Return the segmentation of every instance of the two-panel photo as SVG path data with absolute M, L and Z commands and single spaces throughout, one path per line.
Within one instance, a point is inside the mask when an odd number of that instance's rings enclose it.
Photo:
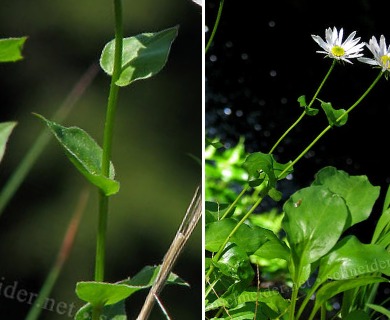
M 364 0 L 323 3 L 302 0 L 271 2 L 220 0 L 145 0 L 77 1 L 17 0 L 0 3 L 0 319 L 31 320 L 347 320 L 390 320 L 390 172 L 387 155 L 389 130 L 390 29 L 387 22 L 390 3 Z

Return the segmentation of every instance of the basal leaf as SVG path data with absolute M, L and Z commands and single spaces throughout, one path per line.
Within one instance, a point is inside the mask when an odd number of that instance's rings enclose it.
M 136 36 L 123 39 L 122 68 L 120 76 L 116 83 L 119 86 L 126 86 L 137 80 L 148 78 L 158 73 L 166 64 L 172 43 L 177 36 L 178 32 L 178 25 L 155 33 L 143 33 Z M 112 75 L 114 62 L 115 48 L 115 41 L 111 40 L 104 48 L 100 60 L 100 64 L 102 68 L 107 74 Z
M 0 62 L 14 62 L 23 59 L 22 53 L 21 52 L 23 48 L 23 46 L 27 38 L 28 37 L 22 37 L 18 38 L 14 38 L 0 39 Z
M 17 123 L 15 122 L 2 122 L 4 123 L 0 123 L 0 162 L 2 161 L 5 151 L 7 142 L 9 138 L 10 135 L 15 127 Z
M 350 176 L 345 172 L 332 167 L 325 167 L 319 171 L 316 175 L 313 185 L 323 185 L 333 192 L 341 196 L 345 201 L 350 212 L 350 217 L 344 229 L 346 229 L 359 222 L 366 220 L 369 216 L 375 203 L 379 196 L 380 191 L 380 187 L 373 186 L 368 180 L 367 176 Z
M 293 194 L 283 207 L 285 214 L 282 224 L 287 236 L 295 266 L 303 266 L 315 262 L 330 251 L 337 242 L 343 232 L 346 221 L 348 217 L 348 210 L 343 199 L 338 195 L 332 192 L 324 186 L 312 186 L 300 190 Z
M 119 182 L 114 180 L 115 174 L 114 168 L 111 162 L 109 178 L 102 175 L 102 150 L 98 144 L 82 129 L 75 127 L 64 127 L 54 122 L 48 120 L 40 115 L 36 115 L 43 120 L 65 151 L 65 153 L 69 159 L 79 171 L 82 174 L 94 185 L 101 189 L 107 196 L 113 195 L 119 191 Z

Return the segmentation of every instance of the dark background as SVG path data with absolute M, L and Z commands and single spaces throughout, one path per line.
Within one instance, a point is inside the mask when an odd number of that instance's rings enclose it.
M 230 1 L 226 0 L 219 27 L 214 41 L 206 56 L 206 134 L 210 137 L 218 137 L 228 146 L 237 144 L 240 136 L 245 136 L 247 152 L 268 152 L 280 136 L 287 130 L 303 111 L 296 99 L 304 94 L 309 102 L 333 61 L 316 52 L 322 49 L 311 39 L 311 34 L 325 37 L 325 29 L 329 27 L 344 28 L 344 41 L 353 30 L 366 43 L 374 35 L 378 40 L 382 33 L 390 41 L 390 31 L 387 21 L 390 3 L 385 1 L 339 1 L 330 3 L 311 1 L 274 1 L 258 2 L 255 9 L 252 1 Z M 331 129 L 314 147 L 310 152 L 295 165 L 293 179 L 287 192 L 292 192 L 311 183 L 316 172 L 325 166 L 331 165 L 352 175 L 367 175 L 371 183 L 381 187 L 381 196 L 374 208 L 373 218 L 357 226 L 352 230 L 363 241 L 370 241 L 374 225 L 383 204 L 383 197 L 390 181 L 387 152 L 388 147 L 390 104 L 388 97 L 389 83 L 383 77 L 374 89 L 349 116 L 349 121 L 344 127 Z M 337 65 L 318 98 L 331 102 L 334 108 L 348 109 L 363 93 L 379 73 L 368 65 L 355 60 L 354 64 Z M 296 158 L 305 148 L 327 125 L 326 117 L 322 114 L 315 117 L 306 117 L 274 153 L 279 162 L 285 163 Z M 207 1 L 206 9 L 207 41 L 211 33 L 218 10 L 219 1 Z M 371 54 L 366 47 L 363 54 L 371 58 Z
M 111 198 L 108 231 L 106 281 L 115 282 L 136 274 L 144 266 L 160 263 L 171 242 L 196 188 L 201 180 L 201 167 L 192 157 L 201 158 L 202 108 L 202 19 L 201 8 L 189 0 L 123 1 L 125 36 L 132 36 L 144 32 L 156 32 L 179 24 L 178 38 L 173 43 L 167 64 L 161 72 L 153 78 L 136 82 L 120 91 L 112 158 L 121 187 L 120 192 Z M 112 1 L 43 1 L 3 0 L 0 6 L 0 38 L 28 36 L 23 52 L 25 59 L 16 63 L 0 64 L 0 121 L 18 121 L 9 142 L 0 170 L 0 181 L 2 186 L 45 126 L 31 113 L 39 113 L 50 119 L 75 84 L 90 65 L 97 62 L 104 45 L 114 37 L 114 27 Z M 52 140 L 2 215 L 0 221 L 0 319 L 23 319 L 29 310 L 29 305 L 4 296 L 4 287 L 17 284 L 17 289 L 37 293 L 54 261 L 72 213 L 76 206 L 80 192 L 88 183 L 72 166 L 57 143 Z M 97 191 L 93 190 L 70 256 L 50 297 L 58 302 L 75 303 L 77 308 L 83 304 L 74 293 L 76 281 L 93 280 L 97 213 Z M 173 319 L 199 319 L 201 315 L 201 229 L 199 225 L 174 270 L 177 274 L 190 283 L 191 288 L 167 287 L 163 292 L 162 301 Z M 109 77 L 101 70 L 62 125 L 82 127 L 101 144 L 109 81 Z M 129 302 L 130 319 L 135 318 L 146 292 L 139 292 Z M 53 312 L 44 311 L 40 319 L 71 319 Z M 156 306 L 153 319 L 161 319 L 163 315 Z

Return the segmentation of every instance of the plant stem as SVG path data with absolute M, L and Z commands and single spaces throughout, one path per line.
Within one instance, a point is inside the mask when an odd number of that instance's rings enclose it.
M 333 62 L 327 73 L 321 83 L 311 100 L 307 107 L 305 107 L 305 110 L 293 124 L 292 126 L 286 130 L 286 131 L 279 139 L 271 149 L 268 154 L 272 154 L 272 153 L 276 148 L 279 144 L 295 126 L 297 126 L 299 122 L 303 119 L 306 113 L 306 109 L 308 109 L 311 107 L 318 95 L 325 83 L 334 67 L 336 63 L 336 60 L 333 60 Z
M 122 10 L 122 5 L 121 0 L 114 0 L 115 26 L 115 49 L 113 73 L 111 79 L 110 88 L 107 107 L 103 141 L 102 170 L 102 174 L 108 178 L 110 174 L 110 161 L 111 157 L 114 123 L 118 98 L 119 88 L 116 84 L 121 72 L 122 64 L 123 33 Z M 95 277 L 95 281 L 100 282 L 104 281 L 106 247 L 106 238 L 108 211 L 109 198 L 99 189 L 99 211 L 97 241 L 96 246 Z M 102 307 L 94 307 L 92 313 L 92 320 L 99 320 L 102 311 Z
M 288 165 L 278 176 L 278 178 L 282 176 L 291 168 L 320 140 L 320 138 L 326 133 L 334 126 L 329 125 L 302 151 L 297 158 Z M 383 72 L 381 71 L 380 73 L 375 79 L 369 87 L 359 98 L 352 106 L 337 119 L 336 118 L 336 123 L 340 121 L 356 107 L 367 95 L 373 88 L 382 76 Z
M 233 209 L 236 205 L 238 201 L 245 193 L 250 187 L 248 184 L 247 186 L 245 186 L 238 196 L 236 198 L 234 201 L 228 208 L 221 218 L 221 220 L 225 218 Z
M 115 84 L 119 77 L 121 71 L 122 59 L 123 36 L 122 23 L 122 5 L 121 0 L 114 0 L 115 22 L 115 52 L 113 74 L 111 80 L 106 116 L 104 131 L 102 165 L 102 175 L 109 177 L 110 163 L 114 123 L 118 98 L 119 87 Z M 108 209 L 108 197 L 101 191 L 99 191 L 99 216 L 97 240 L 96 250 L 95 281 L 104 281 L 105 250 L 106 234 Z
M 224 3 L 224 0 L 220 0 L 219 8 L 216 20 L 213 28 L 212 33 L 208 41 L 205 50 L 205 52 L 206 54 L 209 48 L 210 47 L 215 35 L 217 29 L 219 24 L 220 18 L 221 16 Z

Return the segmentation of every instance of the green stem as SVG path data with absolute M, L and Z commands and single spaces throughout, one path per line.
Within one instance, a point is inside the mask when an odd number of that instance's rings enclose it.
M 333 60 L 333 62 L 327 73 L 321 83 L 311 100 L 309 104 L 305 109 L 305 110 L 293 124 L 293 125 L 289 127 L 286 131 L 279 139 L 271 149 L 268 154 L 272 154 L 272 153 L 280 143 L 294 127 L 298 125 L 299 123 L 304 117 L 306 113 L 306 109 L 308 109 L 311 107 L 318 95 L 325 83 L 334 67 L 336 63 L 336 60 Z
M 320 140 L 320 138 L 326 133 L 334 126 L 329 125 L 302 151 L 294 161 L 293 161 L 279 174 L 278 178 L 282 176 L 291 168 Z M 367 95 L 373 88 L 382 76 L 384 72 L 380 72 L 380 73 L 369 87 L 352 106 L 337 119 L 336 118 L 336 123 L 339 122 L 357 106 Z
M 312 288 L 309 291 L 306 295 L 297 313 L 296 318 L 297 319 L 299 319 L 307 304 L 312 296 L 322 283 L 318 282 L 318 283 L 316 282 Z
M 224 3 L 224 0 L 220 0 L 219 8 L 216 20 L 213 28 L 212 33 L 209 39 L 205 49 L 205 55 L 210 47 L 213 40 L 219 24 L 220 18 L 221 16 Z
M 245 193 L 250 187 L 248 184 L 247 186 L 245 186 L 241 192 L 236 198 L 233 203 L 232 203 L 226 211 L 221 218 L 221 220 L 225 218 L 233 209 L 236 205 L 239 200 Z
M 115 22 L 115 50 L 113 74 L 111 80 L 106 116 L 104 131 L 102 165 L 102 174 L 105 176 L 109 176 L 110 161 L 111 157 L 112 143 L 114 123 L 118 98 L 119 87 L 115 84 L 119 77 L 121 71 L 122 59 L 123 34 L 122 19 L 122 5 L 121 0 L 114 0 Z M 101 191 L 99 191 L 99 216 L 97 240 L 96 250 L 95 281 L 104 281 L 105 252 L 106 235 L 108 208 L 108 197 Z

